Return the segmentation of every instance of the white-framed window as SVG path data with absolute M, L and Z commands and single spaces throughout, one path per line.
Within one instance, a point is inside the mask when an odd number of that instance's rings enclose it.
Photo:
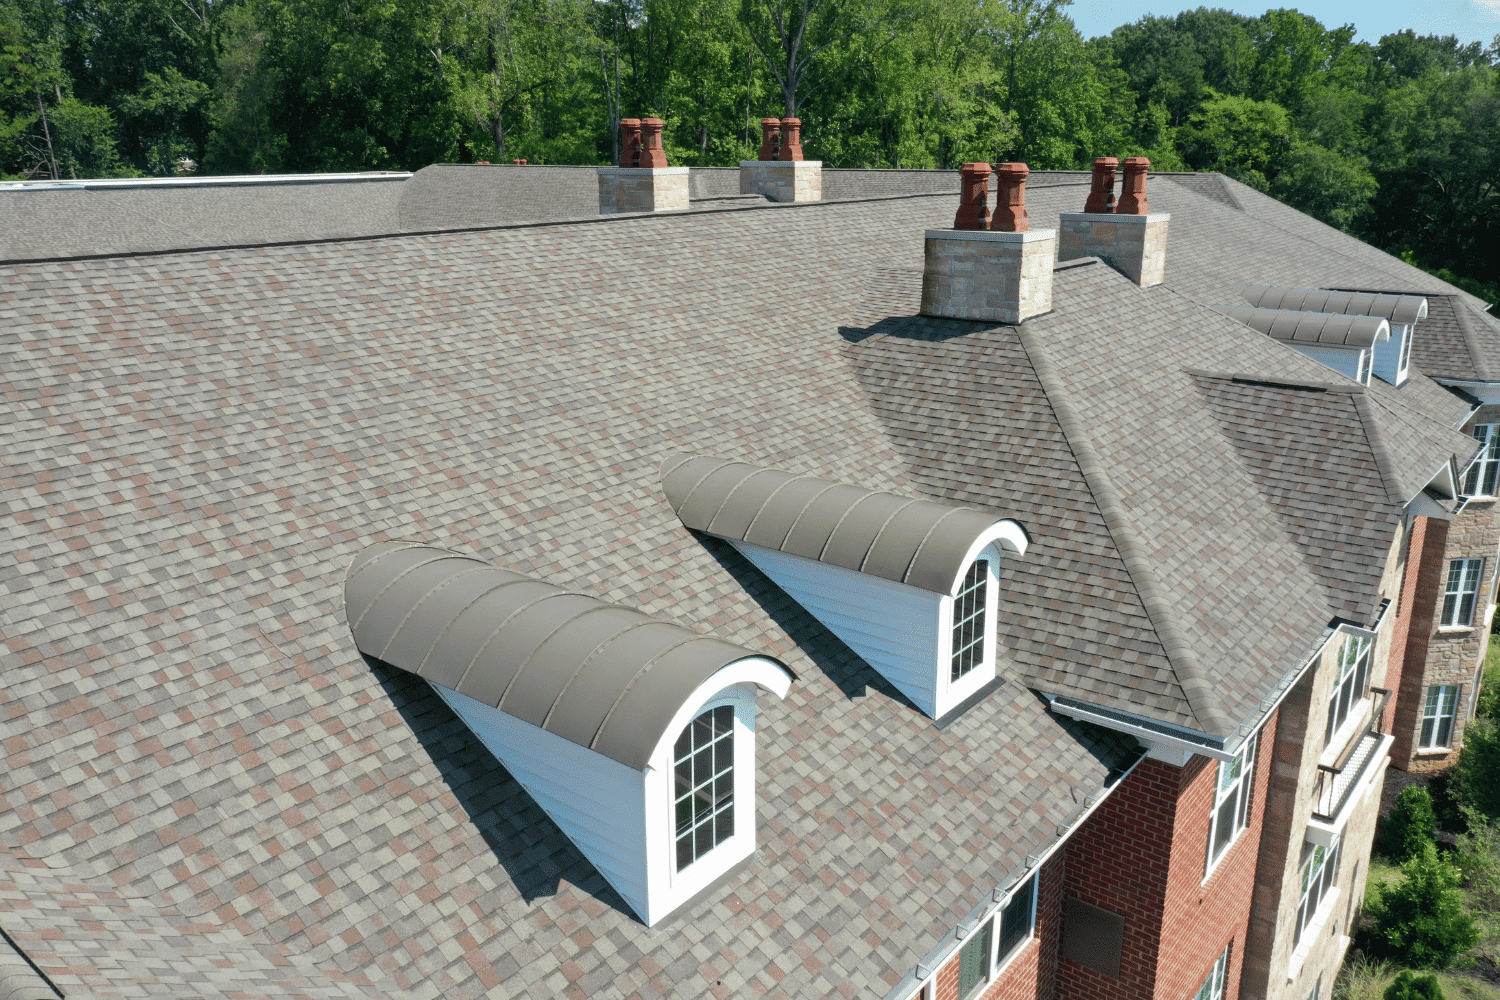
M 1398 381 L 1403 381 L 1406 377 L 1409 369 L 1413 343 L 1415 338 L 1415 325 L 1404 325 L 1401 330 L 1402 342 L 1399 358 L 1397 375 Z
M 687 867 L 732 836 L 734 831 L 734 711 L 731 706 L 721 705 L 704 712 L 693 720 L 678 737 L 674 749 L 675 793 L 675 861 L 678 872 Z
M 1227 976 L 1230 945 L 1226 945 L 1225 949 L 1218 958 L 1201 987 L 1190 1000 L 1223 1000 L 1225 993 L 1225 983 Z
M 1374 355 L 1373 350 L 1360 351 L 1359 363 L 1356 380 L 1362 384 L 1369 385 L 1371 376 Z
M 1500 424 L 1481 424 L 1473 426 L 1472 436 L 1484 445 L 1467 469 L 1462 491 L 1465 495 L 1491 497 L 1496 495 L 1500 471 Z
M 1419 743 L 1419 748 L 1447 748 L 1450 744 L 1459 690 L 1459 685 L 1428 686 L 1424 708 Z
M 1483 558 L 1473 559 L 1458 559 L 1450 561 L 1443 603 L 1441 626 L 1471 626 L 1484 562 Z
M 1008 962 L 1034 934 L 1039 872 L 1034 873 L 1017 886 L 1001 908 L 986 918 L 961 947 L 959 956 L 958 985 L 959 1000 L 968 1000 L 982 992 L 983 987 L 1004 969 Z
M 1369 674 L 1369 668 L 1373 643 L 1368 637 L 1346 636 L 1338 656 L 1339 673 L 1329 700 L 1325 734 L 1325 748 L 1331 742 L 1334 735 L 1346 720 L 1353 705 L 1357 705 L 1364 696 Z
M 1295 942 L 1300 943 L 1303 933 L 1312 922 L 1322 901 L 1334 883 L 1338 862 L 1340 841 L 1335 839 L 1332 847 L 1309 845 L 1312 849 L 1303 863 L 1301 870 L 1299 902 Z
M 981 558 L 972 563 L 953 603 L 950 683 L 956 682 L 984 663 L 986 651 L 986 618 L 989 560 Z
M 1247 826 L 1250 816 L 1258 732 L 1250 737 L 1233 761 L 1218 761 L 1213 808 L 1210 821 L 1208 854 L 1206 868 L 1210 871 L 1241 830 Z

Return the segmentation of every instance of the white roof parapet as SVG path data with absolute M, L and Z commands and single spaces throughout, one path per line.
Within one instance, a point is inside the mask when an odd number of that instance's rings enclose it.
M 1313 344 L 1326 347 L 1368 350 L 1376 343 L 1390 339 L 1390 324 L 1385 318 L 1367 315 L 1301 311 L 1292 309 L 1261 308 L 1249 306 L 1229 306 L 1217 305 L 1212 308 L 1278 340 L 1301 344 Z
M 1236 289 L 1251 305 L 1259 308 L 1378 317 L 1394 324 L 1411 325 L 1427 317 L 1428 307 L 1426 297 L 1405 294 L 1341 291 L 1257 285 L 1235 285 Z

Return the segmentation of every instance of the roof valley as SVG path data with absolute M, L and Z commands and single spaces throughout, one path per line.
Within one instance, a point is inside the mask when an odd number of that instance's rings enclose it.
M 1020 340 L 1117 549 L 1133 582 L 1196 720 L 1210 735 L 1227 736 L 1236 726 L 1216 707 L 1211 684 L 1168 600 L 1148 554 L 1128 516 L 1111 479 L 1088 434 L 1085 422 L 1073 407 L 1067 389 L 1035 331 L 1023 323 L 1017 328 Z

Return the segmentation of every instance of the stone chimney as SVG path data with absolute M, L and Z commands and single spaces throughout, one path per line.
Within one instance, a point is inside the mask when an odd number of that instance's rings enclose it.
M 621 122 L 621 154 L 618 166 L 598 167 L 600 214 L 643 213 L 686 210 L 689 206 L 689 169 L 668 167 L 660 136 L 665 122 L 657 118 L 634 119 L 623 118 Z
M 960 206 L 955 216 L 953 228 L 957 230 L 983 230 L 987 228 L 990 216 L 988 204 L 988 180 L 992 171 L 989 163 L 965 163 L 960 171 L 961 181 Z
M 924 269 L 921 311 L 922 315 L 991 323 L 1015 324 L 1051 310 L 1052 279 L 1057 241 L 1056 229 L 1031 231 L 1025 207 L 1025 183 L 1030 168 L 1021 163 L 1003 163 L 997 171 L 997 208 L 987 228 L 968 228 L 977 214 L 974 199 L 983 204 L 989 165 L 969 164 L 962 169 L 963 192 L 954 230 L 929 230 L 925 232 Z
M 764 118 L 760 121 L 763 132 L 763 140 L 758 153 L 758 161 L 767 162 L 777 160 L 778 149 L 780 142 L 780 119 L 774 118 Z
M 801 120 L 794 117 L 761 119 L 763 138 L 758 160 L 740 161 L 740 194 L 760 194 L 771 201 L 783 203 L 821 201 L 821 161 L 805 161 L 800 141 Z
M 805 161 L 800 141 L 801 120 L 794 117 L 785 117 L 780 120 L 781 133 L 781 145 L 777 159 L 784 161 L 801 162 Z
M 617 166 L 623 168 L 629 168 L 636 167 L 639 156 L 641 125 L 640 119 L 632 118 L 621 118 L 620 123 L 620 157 Z
M 1059 262 L 1088 256 L 1098 257 L 1142 287 L 1150 287 L 1164 282 L 1169 213 L 1148 213 L 1146 188 L 1149 160 L 1143 157 L 1125 158 L 1122 193 L 1112 212 L 1108 207 L 1112 194 L 1116 160 L 1108 156 L 1095 159 L 1093 182 L 1083 213 L 1062 213 Z

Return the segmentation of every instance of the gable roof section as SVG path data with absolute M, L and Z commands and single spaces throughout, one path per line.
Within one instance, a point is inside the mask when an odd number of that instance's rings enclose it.
M 1027 538 L 1020 526 L 977 510 L 941 504 L 713 458 L 680 455 L 669 457 L 661 469 L 664 495 L 686 527 L 886 579 L 940 594 L 952 594 L 966 567 L 963 561 L 976 542 L 998 525 L 1010 525 L 1014 530 L 1000 539 L 1008 551 L 1021 555 Z

